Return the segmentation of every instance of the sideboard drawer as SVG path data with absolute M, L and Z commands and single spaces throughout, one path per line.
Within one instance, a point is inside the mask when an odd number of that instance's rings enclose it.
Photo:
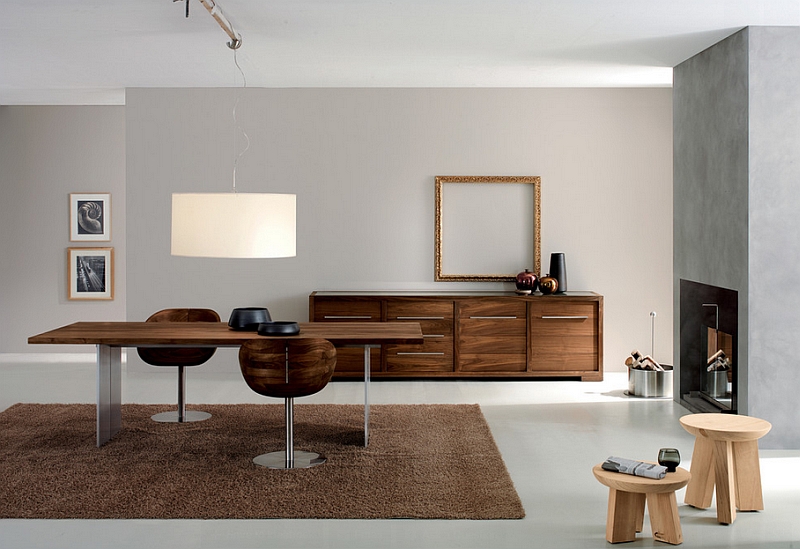
M 452 322 L 454 314 L 454 302 L 451 300 L 430 300 L 394 298 L 386 300 L 387 321 L 416 321 L 429 320 L 448 321 Z
M 381 302 L 377 300 L 354 298 L 317 298 L 314 303 L 314 315 L 312 321 L 321 322 L 381 322 Z

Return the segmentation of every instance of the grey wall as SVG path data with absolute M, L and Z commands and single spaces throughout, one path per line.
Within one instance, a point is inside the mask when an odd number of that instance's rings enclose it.
M 739 291 L 739 344 L 738 370 L 740 387 L 746 387 L 748 369 L 747 334 L 748 272 L 748 42 L 748 30 L 745 29 L 677 66 L 674 71 L 673 100 L 674 124 L 674 224 L 674 341 L 676 362 L 679 356 L 679 317 L 680 307 L 679 282 L 681 278 Z M 739 390 L 739 410 L 744 414 L 747 409 L 747 393 Z M 674 396 L 679 399 L 679 375 L 674 375 Z
M 307 296 L 312 290 L 502 288 L 501 284 L 433 283 L 434 183 L 435 175 L 538 175 L 542 177 L 543 263 L 547 266 L 550 252 L 566 252 L 570 289 L 590 289 L 605 295 L 605 367 L 622 371 L 624 358 L 635 347 L 650 349 L 650 310 L 658 311 L 656 353 L 664 361 L 671 361 L 672 142 L 670 89 L 646 89 L 132 89 L 127 91 L 128 319 L 143 319 L 158 307 L 206 304 L 226 317 L 235 306 L 267 305 L 275 318 L 307 320 Z M 170 194 L 177 191 L 230 191 L 234 152 L 232 110 L 238 94 L 237 116 L 252 145 L 238 165 L 237 186 L 240 192 L 294 192 L 298 201 L 298 257 L 269 260 L 231 260 L 172 257 L 169 252 Z M 235 367 L 235 358 L 222 351 L 215 359 L 220 368 Z
M 800 219 L 800 187 L 800 65 L 800 28 L 752 27 L 749 34 L 750 103 L 749 132 L 749 187 L 750 209 L 749 264 L 750 275 L 749 306 L 750 313 L 748 390 L 751 414 L 771 421 L 779 447 L 800 448 L 800 411 L 796 405 L 800 382 L 800 375 L 793 349 L 800 333 Z
M 676 67 L 674 88 L 675 138 L 675 284 L 680 277 L 739 290 L 739 336 L 740 412 L 771 421 L 773 429 L 761 445 L 782 448 L 800 448 L 799 411 L 795 404 L 800 386 L 800 373 L 792 357 L 792 344 L 800 330 L 800 271 L 797 258 L 800 223 L 796 212 L 800 206 L 800 95 L 796 94 L 800 81 L 800 29 L 792 27 L 749 27 Z
M 123 320 L 125 316 L 126 292 L 126 228 L 124 107 L 22 107 L 0 106 L 0 326 L 0 352 L 77 350 L 53 346 L 30 348 L 26 343 L 28 336 L 78 320 Z M 114 301 L 79 302 L 67 300 L 67 249 L 69 247 L 112 246 L 115 251 L 115 297 Z M 74 192 L 111 192 L 112 225 L 110 242 L 69 242 L 69 194 Z

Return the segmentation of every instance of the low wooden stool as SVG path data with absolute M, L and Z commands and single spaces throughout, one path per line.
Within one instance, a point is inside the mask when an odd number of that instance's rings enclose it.
M 723 524 L 732 524 L 736 517 L 736 510 L 745 511 L 764 510 L 757 441 L 771 430 L 771 424 L 764 420 L 742 415 L 714 413 L 688 414 L 680 418 L 681 426 L 696 437 L 690 469 L 693 478 L 686 490 L 685 503 L 703 509 L 710 507 L 714 490 L 716 485 L 717 520 Z
M 675 472 L 667 473 L 664 479 L 651 479 L 602 469 L 602 464 L 597 464 L 592 471 L 598 481 L 609 488 L 608 509 L 606 531 L 606 540 L 611 543 L 635 541 L 637 533 L 643 530 L 645 501 L 648 509 L 653 536 L 654 540 L 676 545 L 683 541 L 675 491 L 687 485 L 691 477 L 691 473 L 678 466 Z

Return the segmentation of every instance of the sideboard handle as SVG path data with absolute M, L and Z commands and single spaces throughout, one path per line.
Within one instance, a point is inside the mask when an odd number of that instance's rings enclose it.
M 444 338 L 445 336 L 446 335 L 440 334 L 423 334 L 423 338 Z
M 370 319 L 373 317 L 369 315 L 358 316 L 360 315 L 326 315 L 322 318 L 327 319 Z
M 519 317 L 513 316 L 471 316 L 468 318 L 473 319 L 516 319 Z
M 397 352 L 396 354 L 399 356 L 404 355 L 402 356 L 409 355 L 425 355 L 444 356 L 445 352 Z
M 396 319 L 399 320 L 444 320 L 444 316 L 397 316 Z
M 576 320 L 586 320 L 590 317 L 583 315 L 585 316 L 543 316 L 540 318 L 545 319 L 563 319 L 567 320 L 569 319 Z

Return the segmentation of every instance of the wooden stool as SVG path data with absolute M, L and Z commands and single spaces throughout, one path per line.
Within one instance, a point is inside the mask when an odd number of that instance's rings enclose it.
M 716 485 L 717 520 L 723 524 L 732 524 L 736 517 L 736 509 L 743 511 L 763 510 L 763 505 L 757 440 L 767 434 L 771 428 L 771 424 L 763 420 L 742 415 L 714 413 L 688 414 L 680 418 L 681 426 L 696 437 L 690 469 L 693 478 L 686 490 L 685 503 L 703 509 L 710 507 L 714 490 Z
M 653 479 L 604 470 L 599 463 L 591 470 L 598 481 L 609 488 L 608 509 L 606 531 L 606 540 L 611 543 L 627 542 L 636 540 L 636 533 L 643 530 L 645 501 L 649 512 L 652 532 L 654 540 L 677 545 L 683 541 L 675 491 L 687 485 L 691 477 L 689 472 L 679 466 L 674 473 L 667 473 L 664 479 Z

